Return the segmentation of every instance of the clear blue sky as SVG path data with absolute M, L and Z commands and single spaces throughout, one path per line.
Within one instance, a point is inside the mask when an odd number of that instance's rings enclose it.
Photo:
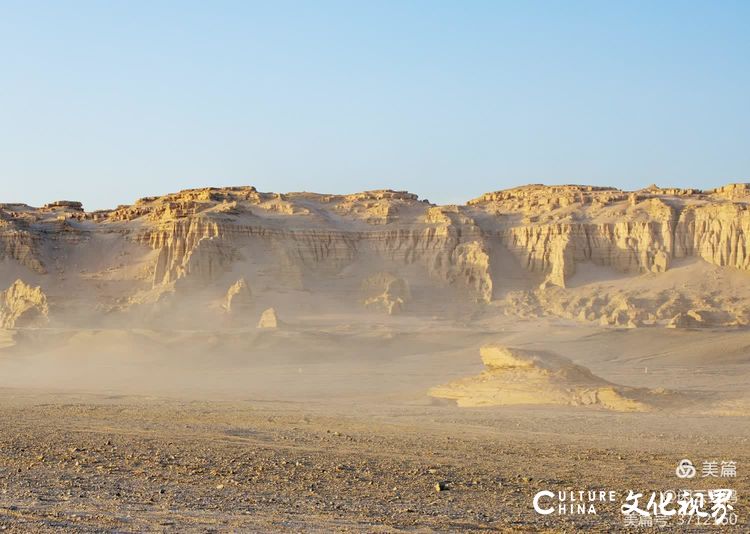
M 0 202 L 24 201 L 35 206 L 59 198 L 82 200 L 88 209 L 103 208 L 189 187 L 250 184 L 267 191 L 349 192 L 384 187 L 407 189 L 436 202 L 462 202 L 483 192 L 533 182 L 606 184 L 635 189 L 649 184 L 709 187 L 732 181 L 750 181 L 750 1 L 744 1 L 423 1 L 173 1 L 0 1 Z

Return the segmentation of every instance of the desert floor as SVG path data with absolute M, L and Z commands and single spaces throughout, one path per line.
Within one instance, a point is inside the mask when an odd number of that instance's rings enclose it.
M 699 331 L 585 329 L 558 322 L 479 326 L 434 334 L 405 325 L 387 334 L 345 333 L 357 339 L 354 357 L 305 360 L 295 355 L 273 361 L 269 358 L 188 366 L 169 380 L 165 369 L 177 369 L 173 358 L 141 365 L 154 371 L 138 377 L 132 367 L 110 369 L 110 380 L 89 377 L 76 389 L 77 361 L 56 367 L 59 380 L 42 371 L 40 357 L 4 357 L 0 369 L 0 528 L 11 532 L 48 531 L 64 528 L 77 531 L 324 531 L 550 531 L 636 531 L 624 526 L 619 506 L 630 488 L 642 492 L 729 487 L 738 492 L 736 531 L 748 532 L 750 480 L 750 422 L 747 409 L 749 335 L 743 331 Z M 641 387 L 680 390 L 684 404 L 648 413 L 619 413 L 591 407 L 520 406 L 460 408 L 451 401 L 429 398 L 428 387 L 482 371 L 476 347 L 490 340 L 526 347 L 551 348 L 611 381 Z M 531 506 L 536 491 L 617 490 L 618 502 L 597 504 L 597 515 L 539 516 Z M 701 478 L 700 463 L 705 460 L 734 460 L 738 466 L 735 479 Z M 677 479 L 674 469 L 682 458 L 692 459 L 700 472 L 694 480 Z M 282 345 L 292 347 L 288 333 L 279 333 L 254 342 L 272 352 Z M 34 385 L 32 367 L 21 368 L 31 360 L 44 378 Z M 662 531 L 689 531 L 690 527 L 673 523 Z M 712 525 L 695 527 L 695 531 L 728 531 Z

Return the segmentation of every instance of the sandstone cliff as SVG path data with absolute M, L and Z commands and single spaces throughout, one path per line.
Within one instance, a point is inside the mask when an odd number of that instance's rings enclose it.
M 100 320 L 150 321 L 189 311 L 182 298 L 204 310 L 224 298 L 223 307 L 235 314 L 237 298 L 248 304 L 249 286 L 261 309 L 286 298 L 307 311 L 378 308 L 390 313 L 434 313 L 462 303 L 488 314 L 552 315 L 611 326 L 634 327 L 654 325 L 688 327 L 745 325 L 749 318 L 746 276 L 750 275 L 750 188 L 745 184 L 734 184 L 710 191 L 652 187 L 630 192 L 591 186 L 528 186 L 488 193 L 462 206 L 436 206 L 408 192 L 384 190 L 345 195 L 262 193 L 251 187 L 206 188 L 147 198 L 112 210 L 85 212 L 79 202 L 57 201 L 38 209 L 21 204 L 0 204 L 0 283 L 7 285 L 20 277 L 53 289 L 54 298 L 72 312 L 60 320 L 106 311 Z M 696 279 L 677 281 L 688 270 L 714 285 L 704 291 Z M 363 287 L 384 273 L 394 278 L 363 294 Z M 592 281 L 587 274 L 593 267 L 607 273 Z M 212 321 L 211 317 L 195 312 L 195 321 Z M 240 279 L 246 285 L 227 292 Z

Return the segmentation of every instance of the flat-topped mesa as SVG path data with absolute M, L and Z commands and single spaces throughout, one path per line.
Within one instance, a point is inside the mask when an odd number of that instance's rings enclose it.
M 602 186 L 580 185 L 571 184 L 561 185 L 530 184 L 517 187 L 489 192 L 467 202 L 468 205 L 473 205 L 485 202 L 492 202 L 539 197 L 546 197 L 546 198 L 563 196 L 567 197 L 582 198 L 600 193 L 622 193 L 624 192 L 614 187 Z
M 710 190 L 702 190 L 697 188 L 661 187 L 655 184 L 636 191 L 626 191 L 611 187 L 579 185 L 556 185 L 550 186 L 535 184 L 486 193 L 466 203 L 470 206 L 481 206 L 491 204 L 502 205 L 504 209 L 521 211 L 533 208 L 555 209 L 575 204 L 585 205 L 590 204 L 606 205 L 626 199 L 631 203 L 652 198 L 672 197 L 685 200 L 701 200 L 730 201 L 739 200 L 750 201 L 750 183 L 733 183 Z
M 43 210 L 67 209 L 80 212 L 84 212 L 82 203 L 78 201 L 59 200 L 44 205 Z
M 525 186 L 487 193 L 470 201 L 466 205 L 479 206 L 491 204 L 500 205 L 508 211 L 529 211 L 535 209 L 555 209 L 576 204 L 581 206 L 589 204 L 604 206 L 627 199 L 631 204 L 641 200 L 666 197 L 708 199 L 712 195 L 729 199 L 750 197 L 750 190 L 746 184 L 731 184 L 712 191 L 705 191 L 695 188 L 660 187 L 654 184 L 636 191 L 626 191 L 611 187 L 576 185 L 547 186 L 539 184 Z
M 177 219 L 192 216 L 210 209 L 217 209 L 226 213 L 237 209 L 238 203 L 259 204 L 265 199 L 277 198 L 278 194 L 267 194 L 259 193 L 254 186 L 238 186 L 234 187 L 189 189 L 161 196 L 153 196 L 140 198 L 132 205 L 122 205 L 113 210 L 106 212 L 98 212 L 110 221 L 124 221 L 131 220 L 145 216 L 150 220 L 155 221 Z
M 254 186 L 191 189 L 156 197 L 143 197 L 131 205 L 122 205 L 113 210 L 96 212 L 89 217 L 95 220 L 126 221 L 144 217 L 154 221 L 160 221 L 190 217 L 207 211 L 231 214 L 251 211 L 250 208 L 255 207 L 267 212 L 285 215 L 307 215 L 311 212 L 305 204 L 311 202 L 326 206 L 345 216 L 350 215 L 374 224 L 386 224 L 395 220 L 400 206 L 419 202 L 417 195 L 405 191 L 383 190 L 376 190 L 346 195 L 327 195 L 303 192 L 279 193 L 268 193 L 260 192 Z
M 711 193 L 714 196 L 731 200 L 745 200 L 750 201 L 750 183 L 732 183 L 714 189 Z
M 676 188 L 672 187 L 668 188 L 662 188 L 655 184 L 651 184 L 651 185 L 634 193 L 643 195 L 647 197 L 656 195 L 681 197 L 682 196 L 691 196 L 702 195 L 704 191 L 694 188 Z
M 578 205 L 588 205 L 596 203 L 603 205 L 628 199 L 628 193 L 612 187 L 573 185 L 547 186 L 538 184 L 491 192 L 469 201 L 466 205 L 483 207 L 492 206 L 495 212 L 524 213 L 533 213 L 546 211 Z
M 384 189 L 380 190 L 370 190 L 343 196 L 344 200 L 356 201 L 359 200 L 382 200 L 386 199 L 391 200 L 416 201 L 418 200 L 418 195 L 403 190 L 399 191 L 388 189 Z
M 352 217 L 370 224 L 377 225 L 389 224 L 400 220 L 402 213 L 405 209 L 420 203 L 417 195 L 405 191 L 383 190 L 373 190 L 341 196 L 331 196 L 326 199 L 333 207 L 336 212 L 340 215 Z

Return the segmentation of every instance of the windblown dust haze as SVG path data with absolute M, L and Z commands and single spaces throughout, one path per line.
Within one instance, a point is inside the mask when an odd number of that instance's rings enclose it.
M 63 526 L 84 531 L 289 531 L 312 530 L 541 531 L 556 525 L 566 530 L 615 531 L 624 527 L 618 504 L 592 515 L 544 516 L 532 511 L 530 498 L 539 491 L 605 487 L 617 492 L 673 485 L 677 460 L 718 456 L 748 466 L 750 401 L 750 185 L 735 184 L 708 191 L 650 188 L 631 192 L 591 186 L 528 186 L 488 193 L 464 205 L 437 206 L 406 192 L 384 190 L 345 195 L 261 193 L 251 186 L 189 190 L 105 211 L 86 212 L 77 201 L 58 201 L 40 208 L 0 203 L 0 410 L 4 425 L 0 441 L 0 525 L 41 530 Z M 740 496 L 750 491 L 746 478 L 737 477 L 732 486 Z M 733 511 L 744 521 L 749 511 L 741 500 Z

